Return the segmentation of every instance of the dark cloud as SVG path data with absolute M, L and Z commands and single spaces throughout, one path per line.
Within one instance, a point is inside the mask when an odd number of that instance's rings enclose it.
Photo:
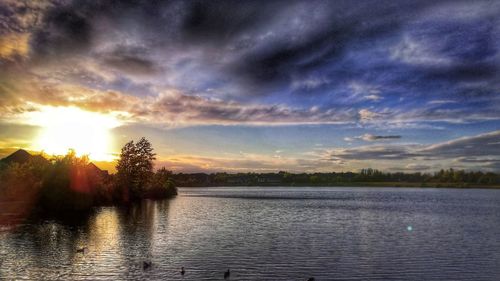
M 389 160 L 408 161 L 417 161 L 416 165 L 427 165 L 434 161 L 453 160 L 457 162 L 468 164 L 467 167 L 474 168 L 495 168 L 498 164 L 498 151 L 500 151 L 500 130 L 474 136 L 455 139 L 445 142 L 426 146 L 410 144 L 411 145 L 383 145 L 365 146 L 353 148 L 345 148 L 328 151 L 328 157 L 331 161 L 348 160 L 376 160 L 385 161 Z
M 399 139 L 402 137 L 398 135 L 383 135 L 385 136 L 379 135 L 373 135 L 375 136 L 370 136 L 366 138 L 368 139 L 373 140 L 377 140 L 394 139 Z
M 31 43 L 36 56 L 46 57 L 55 56 L 68 53 L 73 54 L 88 49 L 91 45 L 92 33 L 93 29 L 92 24 L 86 13 L 81 13 L 79 10 L 72 7 L 61 6 L 56 6 L 43 15 L 42 26 L 33 35 Z
M 276 41 L 270 40 L 269 45 L 263 48 L 256 48 L 243 56 L 241 62 L 231 66 L 241 77 L 248 79 L 250 84 L 257 83 L 264 85 L 289 85 L 293 76 L 305 76 L 343 60 L 346 53 L 354 49 L 363 48 L 363 43 L 369 40 L 375 40 L 398 30 L 404 22 L 410 20 L 416 11 L 425 7 L 424 3 L 401 2 L 397 5 L 387 3 L 376 7 L 367 2 L 354 6 L 345 1 L 336 2 L 312 1 L 303 9 L 310 9 L 317 13 L 320 20 L 316 23 L 310 14 L 305 18 L 301 18 L 298 11 L 282 9 L 281 16 L 290 18 L 288 27 L 281 26 L 273 31 L 277 33 L 283 32 L 290 35 L 281 37 Z M 344 69 L 335 73 L 337 79 L 350 75 L 349 69 Z M 294 17 L 299 24 L 298 26 L 293 24 Z M 294 32 L 293 28 L 297 28 Z
M 419 156 L 419 154 L 413 151 L 412 147 L 401 145 L 395 145 L 391 146 L 367 146 L 354 148 L 340 149 L 335 150 L 330 153 L 332 159 L 335 160 L 339 159 L 348 160 L 405 160 Z
M 103 54 L 101 59 L 104 64 L 116 70 L 131 74 L 142 75 L 151 75 L 155 74 L 159 72 L 159 66 L 153 62 L 150 58 L 148 58 L 145 50 L 129 50 L 125 47 L 119 47 L 112 52 L 108 54 Z
M 93 41 L 107 33 L 123 32 L 150 48 L 170 46 L 176 55 L 180 49 L 198 47 L 207 51 L 207 60 L 212 61 L 210 48 L 217 48 L 215 57 L 228 57 L 237 56 L 237 60 L 230 60 L 221 67 L 225 76 L 232 77 L 240 82 L 259 83 L 263 86 L 268 85 L 284 85 L 289 82 L 292 75 L 303 75 L 329 64 L 351 48 L 356 48 L 357 43 L 393 32 L 412 17 L 417 11 L 428 6 L 424 1 L 417 2 L 411 1 L 373 5 L 368 1 L 354 5 L 348 1 L 262 1 L 258 2 L 252 1 L 108 1 L 104 2 L 76 0 L 64 5 L 57 5 L 44 14 L 41 25 L 33 35 L 32 46 L 35 53 L 42 56 L 88 51 L 93 45 Z
M 451 141 L 430 146 L 420 151 L 420 153 L 430 155 L 437 155 L 441 157 L 457 158 L 458 157 L 485 157 L 495 155 L 497 155 L 500 150 L 500 130 L 483 134 L 477 136 L 460 138 Z
M 187 41 L 202 44 L 209 42 L 218 46 L 229 41 L 245 32 L 251 32 L 252 29 L 260 27 L 270 20 L 270 18 L 282 9 L 285 1 L 241 1 L 237 2 L 233 1 L 191 1 L 185 5 L 185 15 L 182 19 L 180 29 L 183 39 Z M 290 1 L 289 5 L 293 5 L 294 1 Z
M 207 124 L 236 124 L 240 123 L 257 124 L 279 124 L 308 123 L 312 124 L 319 123 L 348 123 L 353 121 L 355 117 L 355 112 L 345 112 L 323 111 L 314 108 L 306 110 L 275 105 L 270 106 L 254 105 L 245 105 L 235 102 L 227 102 L 219 100 L 209 99 L 197 96 L 184 95 L 177 93 L 170 93 L 160 97 L 159 99 L 148 105 L 148 110 L 140 114 L 147 116 L 152 120 L 163 120 L 171 122 Z
M 349 137 L 345 138 L 346 141 L 350 141 L 358 139 L 361 140 L 370 142 L 374 141 L 385 140 L 402 139 L 400 135 L 378 135 L 368 134 L 368 133 L 363 135 L 354 137 Z
M 426 76 L 430 79 L 442 79 L 456 82 L 465 81 L 483 81 L 488 79 L 495 78 L 498 74 L 498 66 L 492 63 L 469 63 L 471 64 L 455 65 L 449 67 L 435 68 L 424 69 L 424 71 Z
M 490 155 L 492 156 L 482 157 L 462 157 L 455 159 L 454 163 L 455 162 L 467 167 L 467 166 L 480 167 L 487 170 L 495 171 L 500 171 L 500 158 L 496 155 Z

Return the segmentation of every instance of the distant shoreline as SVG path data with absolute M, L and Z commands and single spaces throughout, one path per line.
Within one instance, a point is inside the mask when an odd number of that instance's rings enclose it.
M 460 189 L 500 189 L 500 185 L 465 184 L 457 183 L 442 183 L 438 184 L 434 183 L 401 182 L 353 182 L 351 183 L 328 185 L 302 184 L 293 185 L 279 184 L 268 185 L 270 184 L 250 185 L 206 185 L 184 186 L 177 186 L 180 188 L 192 188 L 215 187 L 288 187 L 292 188 L 297 187 L 359 187 L 361 188 L 366 187 L 371 188 L 369 187 L 381 188 L 385 187 L 392 188 L 420 188 L 424 189 L 429 188 L 437 188 Z

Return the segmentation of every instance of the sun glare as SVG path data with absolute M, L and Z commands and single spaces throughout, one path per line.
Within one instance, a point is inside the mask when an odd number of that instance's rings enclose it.
M 32 124 L 42 127 L 40 134 L 34 143 L 34 150 L 43 150 L 46 154 L 64 155 L 70 149 L 74 149 L 77 155 L 88 155 L 91 160 L 102 161 L 112 161 L 114 158 L 111 152 L 111 142 L 112 138 L 110 130 L 120 125 L 120 123 L 114 116 L 85 111 L 74 107 L 45 107 L 39 111 L 31 112 L 28 117 Z

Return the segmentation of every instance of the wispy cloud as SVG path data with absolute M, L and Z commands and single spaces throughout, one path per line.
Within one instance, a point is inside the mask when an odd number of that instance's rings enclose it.
M 316 77 L 312 76 L 314 77 L 309 77 L 305 79 L 293 79 L 291 83 L 291 89 L 294 90 L 312 90 L 322 86 L 324 86 L 331 82 L 328 78 L 324 77 Z
M 432 100 L 427 103 L 433 105 L 452 104 L 457 103 L 457 101 L 451 100 Z
M 353 99 L 366 100 L 374 101 L 374 102 L 384 99 L 381 95 L 381 90 L 376 86 L 371 85 L 357 81 L 353 81 L 349 83 L 349 89 L 351 90 L 352 94 L 350 97 Z

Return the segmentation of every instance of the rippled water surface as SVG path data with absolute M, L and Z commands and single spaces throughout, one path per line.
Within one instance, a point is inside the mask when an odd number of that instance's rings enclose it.
M 67 280 L 147 280 L 221 280 L 226 269 L 231 268 L 231 280 L 305 280 L 313 275 L 317 280 L 500 280 L 500 190 L 406 189 L 374 188 L 182 188 L 177 199 L 156 202 L 147 201 L 128 209 L 109 207 L 96 209 L 94 213 L 62 220 L 46 219 L 32 220 L 13 228 L 3 228 L 0 232 L 0 279 Z M 152 260 L 152 268 L 143 271 L 143 260 Z M 186 269 L 186 275 L 181 277 L 178 270 L 183 265 Z M 86 247 L 85 253 L 76 253 L 79 247 Z

